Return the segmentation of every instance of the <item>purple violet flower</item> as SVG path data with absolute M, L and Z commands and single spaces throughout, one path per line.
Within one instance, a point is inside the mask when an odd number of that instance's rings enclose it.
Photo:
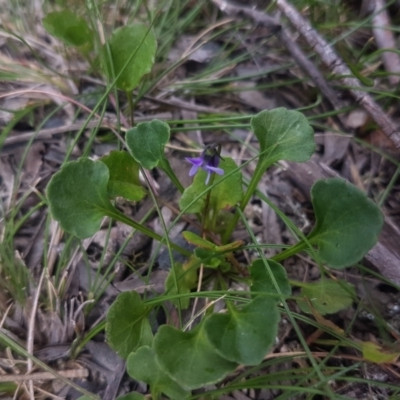
M 202 153 L 199 157 L 193 158 L 185 158 L 193 165 L 189 173 L 189 176 L 193 176 L 197 173 L 200 167 L 201 168 L 208 173 L 205 184 L 208 185 L 212 173 L 216 173 L 220 175 L 224 175 L 224 170 L 218 167 L 221 158 L 218 151 L 215 148 L 211 150 L 208 146 Z

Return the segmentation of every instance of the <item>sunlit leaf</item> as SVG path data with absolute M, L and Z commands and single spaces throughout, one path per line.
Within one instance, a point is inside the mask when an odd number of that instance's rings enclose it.
M 120 196 L 131 201 L 139 201 L 144 197 L 145 193 L 139 179 L 139 165 L 133 158 L 133 157 L 126 152 L 122 151 L 112 151 L 109 155 L 102 157 L 101 160 L 108 167 L 110 175 L 108 183 L 108 192 L 110 197 L 115 197 Z
M 100 227 L 102 219 L 107 215 L 114 212 L 115 209 L 110 202 L 107 189 L 109 177 L 109 171 L 106 165 L 101 162 L 95 162 L 88 159 L 80 159 L 80 160 L 67 163 L 52 177 L 47 189 L 47 193 L 51 212 L 54 218 L 58 221 L 64 230 L 75 235 L 80 238 L 84 238 L 92 236 Z
M 316 223 L 315 227 L 308 237 L 310 243 L 317 246 L 320 259 L 333 268 L 343 268 L 359 261 L 376 243 L 383 224 L 383 216 L 378 206 L 371 201 L 364 193 L 353 185 L 340 178 L 318 180 L 311 189 L 312 201 L 316 217 Z
M 153 30 L 140 23 L 134 23 L 136 24 L 124 26 L 115 30 L 112 35 L 108 43 L 110 54 L 104 48 L 104 57 L 107 60 L 105 70 L 110 79 L 119 76 L 116 82 L 118 88 L 125 91 L 131 91 L 137 86 L 144 75 L 150 72 L 154 62 L 157 46 L 156 39 Z M 112 65 L 110 65 L 109 55 L 112 60 Z
M 156 392 L 160 393 L 161 392 L 173 399 L 184 399 L 188 397 L 189 392 L 185 390 L 176 382 L 169 377 L 159 366 L 156 361 L 155 351 L 147 346 L 143 346 L 134 353 L 130 354 L 127 360 L 127 372 L 133 379 L 145 382 L 151 386 L 152 393 Z
M 276 302 L 273 299 L 264 297 L 256 297 L 251 302 L 244 306 L 241 310 L 237 310 L 234 306 L 230 307 L 227 314 L 220 313 L 211 315 L 205 322 L 205 330 L 210 341 L 221 356 L 231 361 L 246 365 L 256 365 L 260 363 L 266 355 L 274 342 L 277 334 L 279 318 L 279 313 L 276 306 Z
M 140 123 L 134 128 L 128 130 L 126 137 L 127 145 L 132 155 L 138 163 L 142 165 L 144 168 L 151 169 L 155 167 L 165 158 L 164 151 L 165 144 L 169 141 L 170 133 L 170 128 L 165 122 L 157 120 L 151 120 L 153 121 Z
M 263 292 L 275 294 L 278 293 L 272 279 L 270 274 L 263 260 L 261 259 L 256 259 L 252 264 L 249 269 L 252 280 L 251 291 L 256 292 Z M 268 260 L 268 264 L 271 271 L 274 277 L 282 295 L 286 297 L 290 296 L 292 292 L 290 284 L 287 275 L 286 271 L 282 265 L 272 260 Z
M 298 303 L 303 312 L 312 313 L 310 305 L 322 315 L 334 313 L 351 306 L 355 293 L 354 287 L 345 281 L 338 281 L 340 282 L 325 278 L 320 281 L 315 283 L 302 283 L 302 288 L 300 298 L 298 299 Z
M 154 347 L 157 357 L 157 362 L 168 375 L 185 389 L 189 390 L 201 387 L 205 385 L 217 382 L 236 368 L 237 364 L 229 361 L 220 356 L 209 341 L 207 337 L 202 323 L 190 332 L 183 332 L 168 325 L 161 326 L 154 340 Z
M 148 318 L 150 309 L 144 305 L 138 293 L 136 292 L 124 292 L 119 295 L 109 309 L 107 316 L 106 331 L 108 343 L 121 357 L 126 359 L 130 353 L 135 351 L 140 347 L 146 345 L 151 345 L 153 336 Z
M 209 208 L 215 212 L 224 209 L 232 207 L 241 201 L 243 195 L 242 186 L 242 175 L 239 169 L 227 178 L 223 177 L 237 169 L 237 166 L 231 158 L 227 157 L 220 161 L 219 167 L 225 171 L 223 176 L 215 174 L 213 184 L 214 186 L 211 191 Z M 206 171 L 200 169 L 194 178 L 193 183 L 184 192 L 180 201 L 180 209 L 188 213 L 193 213 L 202 212 L 204 208 L 206 199 L 206 194 L 198 198 L 200 194 L 210 186 L 205 184 L 207 173 Z M 187 210 L 186 207 L 195 199 L 198 199 Z

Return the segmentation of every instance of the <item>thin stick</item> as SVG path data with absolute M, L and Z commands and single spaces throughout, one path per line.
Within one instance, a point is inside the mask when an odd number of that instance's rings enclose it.
M 51 373 L 47 372 L 36 372 L 38 373 L 24 374 L 26 375 L 18 374 L 9 374 L 0 376 L 0 383 L 7 382 L 19 382 L 28 381 L 47 380 L 51 380 L 58 379 L 58 377 Z M 58 371 L 58 374 L 66 378 L 84 378 L 88 377 L 89 373 L 87 369 L 77 369 L 75 370 L 66 370 Z

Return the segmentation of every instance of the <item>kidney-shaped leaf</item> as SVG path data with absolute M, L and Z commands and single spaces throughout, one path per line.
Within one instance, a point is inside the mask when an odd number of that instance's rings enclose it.
M 92 236 L 100 227 L 102 219 L 107 215 L 114 212 L 115 209 L 110 202 L 107 190 L 109 175 L 109 171 L 106 165 L 101 162 L 96 162 L 86 159 L 79 159 L 81 160 L 66 163 L 52 178 L 48 186 L 47 191 L 51 214 L 58 221 L 64 230 L 75 235 L 80 238 L 84 238 Z
M 126 139 L 128 147 L 132 155 L 138 163 L 140 163 L 144 168 L 151 169 L 157 166 L 164 158 L 164 148 L 170 137 L 170 128 L 165 122 L 158 120 L 151 120 L 153 121 L 139 123 L 136 127 L 129 130 L 126 135 Z
M 139 201 L 144 197 L 145 193 L 139 179 L 139 166 L 138 164 L 129 153 L 122 151 L 112 151 L 109 155 L 102 157 L 101 161 L 106 164 L 109 170 L 110 176 L 108 184 L 108 192 L 110 197 L 115 197 L 120 196 L 132 201 Z
M 184 399 L 188 397 L 189 392 L 185 390 L 176 382 L 169 377 L 159 366 L 156 361 L 155 351 L 151 348 L 147 346 L 143 346 L 134 353 L 130 354 L 127 360 L 127 372 L 133 379 L 145 382 L 151 386 L 152 393 L 156 392 L 160 393 L 161 392 L 173 399 Z
M 219 167 L 224 170 L 224 175 L 215 175 L 213 183 L 214 186 L 211 191 L 210 200 L 210 209 L 216 211 L 231 207 L 241 201 L 243 195 L 242 184 L 242 174 L 233 160 L 226 156 L 223 160 L 220 161 Z M 198 196 L 209 187 L 205 184 L 207 172 L 199 170 L 194 179 L 192 184 L 184 192 L 180 201 L 180 209 L 188 213 L 193 213 L 202 212 L 204 207 L 207 193 L 200 197 Z M 223 177 L 225 176 L 235 170 L 237 170 L 227 178 Z M 187 209 L 186 209 L 194 199 L 198 199 Z
M 359 261 L 376 243 L 383 224 L 383 217 L 379 208 L 360 190 L 353 185 L 340 178 L 333 178 L 317 181 L 311 189 L 312 201 L 316 217 L 316 223 L 315 227 L 308 237 L 309 242 L 318 247 L 320 259 L 332 268 L 343 268 L 351 265 Z
M 189 332 L 183 332 L 167 325 L 161 326 L 157 334 L 154 339 L 154 347 L 157 357 L 157 361 L 161 367 L 170 377 L 181 385 L 184 389 L 189 390 L 195 389 L 205 385 L 217 382 L 236 368 L 237 364 L 229 361 L 220 356 L 209 341 L 207 337 L 202 324 L 199 324 L 196 328 Z
M 261 362 L 274 342 L 277 334 L 279 318 L 279 313 L 276 306 L 276 302 L 272 299 L 263 297 L 256 297 L 248 304 L 240 310 L 238 310 L 231 306 L 228 314 L 212 314 L 205 322 L 205 330 L 210 341 L 221 356 L 231 361 L 246 365 L 256 365 Z
M 251 119 L 251 126 L 260 144 L 260 154 L 259 164 L 265 168 L 279 160 L 285 160 L 297 162 L 303 162 L 308 160 L 315 151 L 314 133 L 306 118 L 302 113 L 292 110 L 288 110 L 284 108 L 275 108 L 277 109 L 262 111 Z
M 352 303 L 355 292 L 354 287 L 350 284 L 344 281 L 340 281 L 340 283 L 330 279 L 321 279 L 321 281 L 314 283 L 302 283 L 301 297 L 305 297 L 306 299 L 299 298 L 298 303 L 303 312 L 311 313 L 310 305 L 318 312 L 322 315 L 335 313 L 350 306 Z
M 114 77 L 118 77 L 116 84 L 119 89 L 126 91 L 131 91 L 137 86 L 144 75 L 150 72 L 154 62 L 157 46 L 156 39 L 153 30 L 141 23 L 137 23 L 122 27 L 115 30 L 112 35 L 108 43 L 113 66 L 110 65 L 107 51 L 103 51 L 106 61 L 107 59 L 105 71 L 112 80 L 112 68 L 114 72 Z
M 278 293 L 270 274 L 267 268 L 262 259 L 258 259 L 253 261 L 253 262 L 249 269 L 252 280 L 251 291 L 256 292 L 263 292 L 275 294 Z M 286 297 L 290 296 L 292 292 L 290 284 L 287 275 L 286 271 L 282 265 L 272 260 L 268 260 L 268 264 L 282 295 Z
M 93 43 L 93 32 L 90 28 L 85 20 L 70 10 L 66 9 L 66 10 L 52 12 L 47 15 L 42 21 L 44 28 L 53 36 L 63 41 L 67 45 L 78 47 L 82 47 L 86 46 L 89 50 Z
M 150 309 L 144 305 L 138 293 L 136 292 L 124 292 L 119 295 L 109 309 L 107 316 L 106 331 L 108 341 L 110 345 L 121 357 L 126 359 L 130 353 L 145 345 L 151 345 L 153 336 L 148 318 Z

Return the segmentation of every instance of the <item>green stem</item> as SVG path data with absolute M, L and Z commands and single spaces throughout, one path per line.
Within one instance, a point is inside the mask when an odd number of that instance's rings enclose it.
M 164 238 L 151 230 L 124 215 L 123 213 L 116 209 L 112 210 L 107 210 L 106 215 L 127 225 L 139 231 L 156 240 L 160 242 L 164 241 Z M 171 248 L 177 251 L 183 255 L 190 257 L 191 256 L 191 252 L 171 242 Z
M 130 116 L 131 123 L 131 127 L 135 126 L 134 125 L 134 109 L 133 96 L 133 92 L 131 91 L 126 91 L 126 95 L 128 100 Z
M 243 211 L 247 205 L 253 194 L 256 190 L 257 186 L 265 171 L 269 165 L 263 165 L 261 160 L 257 165 L 256 169 L 249 183 L 246 191 L 240 205 L 240 210 Z M 226 244 L 229 240 L 232 234 L 232 233 L 236 226 L 240 217 L 240 213 L 236 212 L 225 232 L 222 236 L 222 242 Z
M 202 227 L 202 231 L 201 235 L 204 239 L 204 234 L 206 230 L 208 224 L 209 218 L 209 210 L 211 194 L 211 190 L 210 189 L 207 193 L 205 203 L 203 215 Z M 210 182 L 211 187 L 212 185 L 214 180 L 215 174 L 212 174 L 211 177 Z
M 290 257 L 304 250 L 307 246 L 306 242 L 301 241 L 296 244 L 286 249 L 280 253 L 272 257 L 271 259 L 278 262 Z

